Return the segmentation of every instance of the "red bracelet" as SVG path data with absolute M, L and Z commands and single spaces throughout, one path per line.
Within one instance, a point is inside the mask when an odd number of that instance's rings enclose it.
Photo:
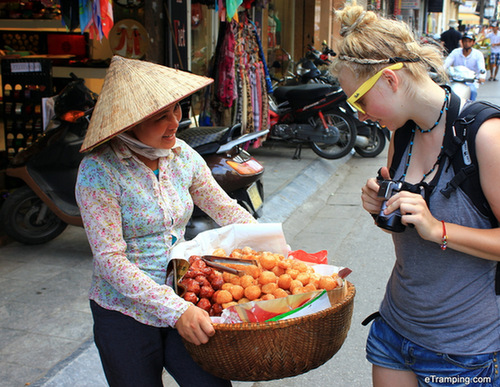
M 446 232 L 445 222 L 442 220 L 443 229 L 442 238 L 442 242 L 440 246 L 443 251 L 446 250 L 447 246 L 447 240 L 448 238 Z

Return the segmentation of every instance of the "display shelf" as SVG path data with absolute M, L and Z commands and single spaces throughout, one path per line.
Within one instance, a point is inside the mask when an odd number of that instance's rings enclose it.
M 50 59 L 6 59 L 1 61 L 3 101 L 2 101 L 5 141 L 5 145 L 8 157 L 12 157 L 35 141 L 43 132 L 42 98 L 53 96 L 52 71 L 52 65 Z
M 49 30 L 55 31 L 68 32 L 68 29 L 63 25 L 61 20 L 37 19 L 0 19 L 0 30 L 34 30 L 38 29 Z M 76 30 L 71 32 L 80 32 L 80 28 Z

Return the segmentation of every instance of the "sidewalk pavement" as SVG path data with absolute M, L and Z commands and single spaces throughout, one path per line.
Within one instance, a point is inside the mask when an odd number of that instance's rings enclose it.
M 291 160 L 294 149 L 281 146 L 264 146 L 251 152 L 266 168 L 264 183 L 266 194 L 264 211 L 260 222 L 281 222 L 287 239 L 292 248 L 314 252 L 325 249 L 329 252 L 329 264 L 350 267 L 353 271 L 349 278 L 357 290 L 351 330 L 342 348 L 333 358 L 322 366 L 303 375 L 283 380 L 264 382 L 235 382 L 234 387 L 257 386 L 274 387 L 316 385 L 321 387 L 332 385 L 364 387 L 371 384 L 371 367 L 364 358 L 364 347 L 368 328 L 359 325 L 365 317 L 375 311 L 381 301 L 394 258 L 390 236 L 373 226 L 373 221 L 360 206 L 360 188 L 385 162 L 385 152 L 375 159 L 364 159 L 352 154 L 340 160 L 323 160 L 307 149 L 302 150 L 302 160 Z M 82 229 L 71 227 L 55 240 L 41 246 L 24 246 L 14 242 L 0 249 L 0 387 L 15 387 L 29 384 L 38 387 L 88 386 L 98 387 L 106 385 L 91 333 L 92 320 L 88 306 L 87 293 L 91 272 L 91 254 Z M 479 98 L 499 104 L 500 94 L 497 83 L 489 82 L 479 88 Z M 166 387 L 177 386 L 168 374 L 163 380 Z

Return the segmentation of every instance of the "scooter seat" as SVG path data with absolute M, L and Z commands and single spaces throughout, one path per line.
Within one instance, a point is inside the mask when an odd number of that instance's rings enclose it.
M 315 102 L 327 94 L 336 92 L 343 93 L 342 88 L 327 84 L 304 84 L 306 85 L 290 86 L 282 86 L 278 87 L 274 90 L 273 95 L 279 104 L 286 101 L 300 101 L 302 106 L 310 103 Z
M 176 134 L 177 138 L 184 140 L 187 144 L 194 148 L 211 143 L 219 143 L 221 139 L 225 136 L 230 127 L 193 127 L 181 131 Z

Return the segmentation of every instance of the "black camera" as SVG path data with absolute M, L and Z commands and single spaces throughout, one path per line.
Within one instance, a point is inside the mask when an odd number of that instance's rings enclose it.
M 405 229 L 405 225 L 402 224 L 401 219 L 401 213 L 399 209 L 387 215 L 384 214 L 384 211 L 387 206 L 387 200 L 395 194 L 403 190 L 403 182 L 388 180 L 380 180 L 379 183 L 380 187 L 378 193 L 378 197 L 382 197 L 386 199 L 382 204 L 381 209 L 379 213 L 375 218 L 376 223 L 379 227 L 395 232 L 403 232 Z

